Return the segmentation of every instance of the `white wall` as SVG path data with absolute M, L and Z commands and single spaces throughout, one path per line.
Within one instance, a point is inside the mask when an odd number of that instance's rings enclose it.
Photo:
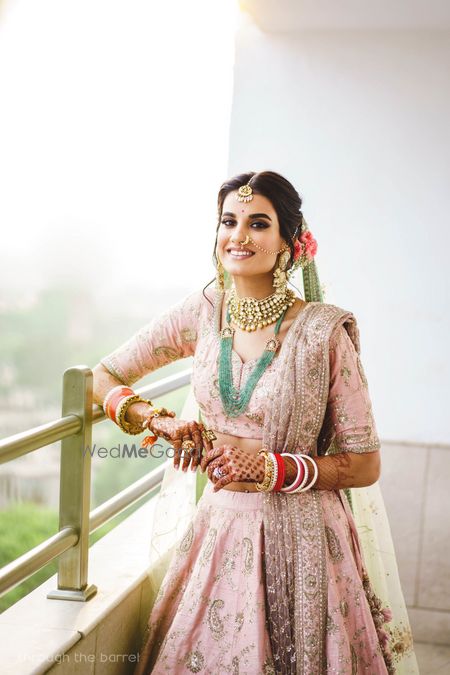
M 382 439 L 431 443 L 450 443 L 447 385 L 449 374 L 447 347 L 449 335 L 448 270 L 449 235 L 450 99 L 450 32 L 331 32 L 263 33 L 247 19 L 238 33 L 230 144 L 229 175 L 248 170 L 274 169 L 292 181 L 303 198 L 303 213 L 319 244 L 317 259 L 322 282 L 326 287 L 326 301 L 353 311 L 360 323 L 362 354 L 379 431 Z

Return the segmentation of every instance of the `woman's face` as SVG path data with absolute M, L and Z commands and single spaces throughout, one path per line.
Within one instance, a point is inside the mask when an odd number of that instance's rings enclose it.
M 259 246 L 270 251 L 279 251 L 286 243 L 280 234 L 279 222 L 275 211 L 269 199 L 261 195 L 255 194 L 250 202 L 240 202 L 236 200 L 237 191 L 232 191 L 226 196 L 223 205 L 217 241 L 217 255 L 226 271 L 232 275 L 251 276 L 272 272 L 279 256 L 260 251 L 253 243 L 254 242 Z M 239 251 L 249 251 L 251 255 L 238 257 L 237 253 L 232 250 Z M 238 242 L 246 240 L 247 234 L 251 239 L 248 244 L 241 246 Z

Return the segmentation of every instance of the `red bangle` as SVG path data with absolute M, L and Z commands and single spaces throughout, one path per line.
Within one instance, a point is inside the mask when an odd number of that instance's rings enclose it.
M 277 479 L 273 489 L 273 491 L 280 491 L 283 485 L 285 480 L 286 470 L 284 459 L 280 453 L 274 453 L 276 461 L 278 466 L 278 470 Z
M 118 404 L 122 398 L 126 397 L 130 395 L 134 395 L 134 391 L 128 387 L 123 387 L 112 395 L 107 404 L 105 409 L 105 413 L 113 422 L 117 423 L 115 414 Z

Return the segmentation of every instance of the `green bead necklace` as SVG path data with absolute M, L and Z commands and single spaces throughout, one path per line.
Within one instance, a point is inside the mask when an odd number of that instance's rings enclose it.
M 268 340 L 263 353 L 248 377 L 242 391 L 234 387 L 232 372 L 232 346 L 235 329 L 230 326 L 230 314 L 228 308 L 226 316 L 227 325 L 220 331 L 219 378 L 219 389 L 224 411 L 229 417 L 237 417 L 245 411 L 257 383 L 268 366 L 272 361 L 277 350 L 281 344 L 276 336 L 279 331 L 281 324 L 288 307 L 277 320 L 274 331 L 274 336 Z

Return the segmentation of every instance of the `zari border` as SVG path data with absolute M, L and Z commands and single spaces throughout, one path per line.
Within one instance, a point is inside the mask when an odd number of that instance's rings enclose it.
M 293 495 L 270 493 L 264 495 L 265 580 L 269 627 L 275 671 L 281 675 L 321 675 L 326 672 L 325 659 L 325 645 L 328 583 L 326 565 L 326 540 L 320 497 L 316 490 Z M 272 449 L 305 452 L 311 454 L 317 454 L 317 439 L 325 416 L 329 386 L 329 338 L 337 323 L 354 319 L 352 314 L 336 306 L 317 302 L 310 302 L 291 325 L 280 352 L 280 375 L 275 386 L 272 406 L 263 429 L 263 445 Z

